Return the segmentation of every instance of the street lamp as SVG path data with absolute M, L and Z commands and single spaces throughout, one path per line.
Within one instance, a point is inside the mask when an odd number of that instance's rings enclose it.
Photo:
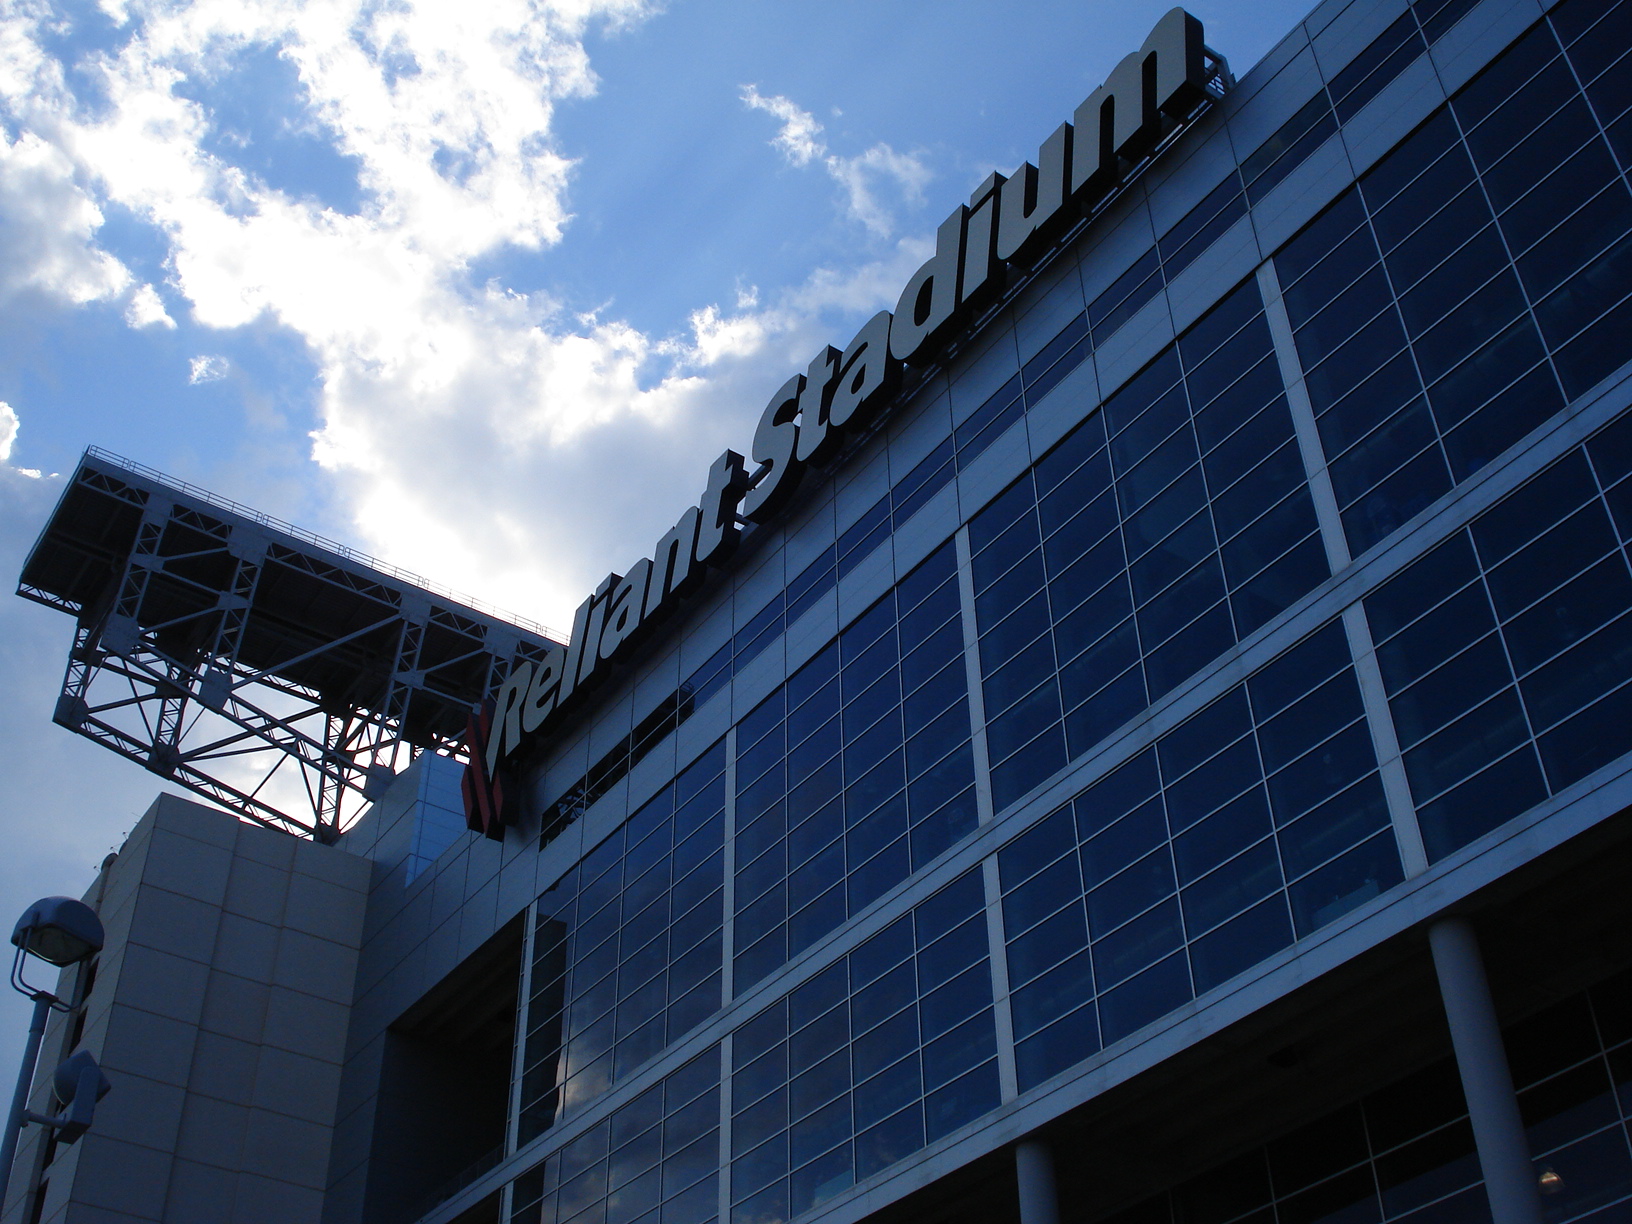
M 13 988 L 33 1000 L 34 1009 L 25 1052 L 0 1149 L 0 1206 L 4 1203 L 22 1127 L 27 1120 L 59 1130 L 62 1141 L 72 1143 L 89 1127 L 95 1102 L 108 1092 L 109 1084 L 87 1051 L 66 1060 L 55 1074 L 55 1095 L 68 1109 L 60 1118 L 33 1114 L 26 1107 L 47 1018 L 51 1011 L 71 1012 L 83 1003 L 82 996 L 67 1004 L 24 980 L 25 957 L 32 956 L 60 969 L 83 962 L 101 950 L 105 935 L 98 915 L 85 903 L 69 897 L 54 896 L 39 900 L 25 910 L 12 933 L 11 941 L 16 948 L 10 979 Z

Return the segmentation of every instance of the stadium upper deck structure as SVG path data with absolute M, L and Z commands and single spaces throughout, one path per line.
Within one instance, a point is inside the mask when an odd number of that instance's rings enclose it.
M 89 456 L 24 572 L 24 588 L 79 617 L 62 720 L 262 822 L 318 833 L 306 841 L 165 798 L 97 883 L 112 938 L 83 1019 L 51 1039 L 93 1048 L 116 1086 L 95 1131 L 73 1149 L 23 1148 L 39 1191 L 4 1205 L 9 1218 L 642 1224 L 999 1220 L 1183 1224 L 1622 1219 L 1632 1212 L 1632 928 L 1626 880 L 1632 795 L 1632 187 L 1632 4 L 1621 0 L 1328 0 L 1238 82 L 1177 16 L 1182 72 L 1158 36 L 1036 158 L 958 206 L 899 306 L 772 396 L 748 457 L 721 456 L 701 501 L 654 550 L 587 598 L 568 642 L 526 631 L 105 457 Z M 308 820 L 221 776 L 222 734 L 192 753 L 167 731 L 199 707 L 323 775 Z M 286 707 L 221 700 L 222 673 L 315 710 L 327 729 L 281 738 Z M 90 698 L 93 670 L 164 713 L 115 735 L 122 700 Z M 375 800 L 353 824 L 325 796 L 352 788 Z
M 463 740 L 472 706 L 481 704 L 497 674 L 549 647 L 549 631 L 479 607 L 422 579 L 106 452 L 88 450 L 24 566 L 18 594 L 76 616 L 76 634 L 56 720 L 251 820 L 331 840 L 420 748 L 456 751 Z M 302 775 L 268 792 L 267 782 L 279 768 Z

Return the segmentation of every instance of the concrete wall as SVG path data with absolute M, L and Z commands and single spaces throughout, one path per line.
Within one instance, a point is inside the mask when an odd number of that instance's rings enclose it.
M 107 932 L 79 1044 L 96 1055 L 113 1086 L 88 1134 L 74 1147 L 58 1147 L 46 1168 L 42 1221 L 53 1224 L 121 1224 L 138 1221 L 208 1224 L 295 1224 L 320 1218 L 370 871 L 367 860 L 259 826 L 166 794 L 145 814 L 86 899 L 98 904 Z M 3 1220 L 22 1222 L 29 1173 L 41 1160 L 40 1127 L 28 1127 Z M 66 1053 L 71 1021 L 57 1020 L 47 1032 L 33 1108 L 44 1109 L 49 1072 Z

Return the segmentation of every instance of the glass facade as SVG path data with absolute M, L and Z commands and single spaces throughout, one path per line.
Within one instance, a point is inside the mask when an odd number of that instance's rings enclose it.
M 1625 546 L 1632 528 L 1624 502 L 1631 490 L 1622 483 L 1632 468 L 1632 431 L 1625 421 L 1566 455 L 1367 597 L 1365 603 L 1428 854 L 1439 859 L 1632 748 L 1632 724 L 1624 713 L 1632 702 L 1632 577 Z
M 967 873 L 737 1029 L 732 1036 L 732 1103 L 731 1218 L 744 1224 L 761 1224 L 798 1214 L 992 1109 L 1000 1101 L 983 888 L 979 871 Z
M 701 1224 L 717 1215 L 720 1075 L 718 1050 L 712 1049 L 651 1086 L 596 1125 L 583 1132 L 518 1179 L 512 1190 L 512 1219 L 582 1220 L 583 1224 L 621 1224 L 641 1220 L 657 1224 Z
M 1339 920 L 1360 924 L 1501 825 L 1570 796 L 1632 750 L 1632 434 L 1613 386 L 1632 330 L 1632 0 L 1564 0 L 1423 102 L 1434 54 L 1491 14 L 1471 0 L 1395 5 L 1341 56 L 1317 38 L 1270 118 L 1243 122 L 1227 97 L 1177 142 L 1234 142 L 1228 173 L 1198 174 L 1182 205 L 1136 180 L 1110 223 L 1143 230 L 1110 271 L 1054 276 L 1048 330 L 967 396 L 948 372 L 897 411 L 922 426 L 909 453 L 886 428 L 864 445 L 890 474 L 837 529 L 756 564 L 786 581 L 735 612 L 728 636 L 586 773 L 548 780 L 544 845 L 688 723 L 719 737 L 536 901 L 525 1001 L 510 1224 L 778 1224 L 833 1202 L 912 1156 L 968 1140 L 996 1110 L 1045 1099 L 1085 1065 L 1111 1067 L 1134 1035 L 1307 946 Z M 1128 1223 L 1486 1218 L 1465 1110 L 1448 1064 L 1432 1067 L 1116 1217 Z M 1627 984 L 1620 979 L 1513 1030 L 1531 1136 L 1577 1196 L 1549 1201 L 1549 1224 L 1582 1216 L 1632 1194 L 1623 1106 Z M 825 641 L 791 632 L 835 588 L 840 617 Z M 780 642 L 798 658 L 749 692 L 746 665 Z M 1398 136 L 1362 157 L 1371 128 L 1391 121 Z
M 998 856 L 1018 1081 L 1024 1091 L 1401 882 L 1402 870 L 1342 626 L 1332 623 L 1182 723 L 1006 846 Z
M 740 994 L 923 866 L 974 828 L 977 820 L 961 621 L 953 549 L 945 545 L 748 715 L 738 726 L 734 986 Z
M 999 811 L 1326 578 L 1324 554 L 1256 283 L 1239 287 L 969 523 L 994 805 Z
M 1368 172 L 1274 259 L 1351 550 L 1358 554 L 1375 544 L 1616 368 L 1624 357 L 1618 339 L 1632 323 L 1632 196 L 1596 112 L 1625 106 L 1600 75 L 1583 92 L 1579 77 L 1593 72 L 1603 49 L 1581 29 L 1596 16 L 1567 5 L 1531 31 Z
M 560 1114 L 599 1095 L 718 1009 L 721 999 L 725 755 L 723 743 L 706 753 L 602 843 L 537 902 L 523 1058 L 519 1133 L 529 1139 L 549 1127 Z

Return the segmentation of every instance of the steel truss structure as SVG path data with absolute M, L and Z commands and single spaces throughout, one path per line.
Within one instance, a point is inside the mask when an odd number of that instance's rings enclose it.
M 331 842 L 418 752 L 429 750 L 463 758 L 467 720 L 519 659 L 539 660 L 553 638 L 542 626 L 518 624 L 407 573 L 106 452 L 87 451 L 24 566 L 17 593 L 76 616 L 74 638 L 54 720 L 251 821 Z

